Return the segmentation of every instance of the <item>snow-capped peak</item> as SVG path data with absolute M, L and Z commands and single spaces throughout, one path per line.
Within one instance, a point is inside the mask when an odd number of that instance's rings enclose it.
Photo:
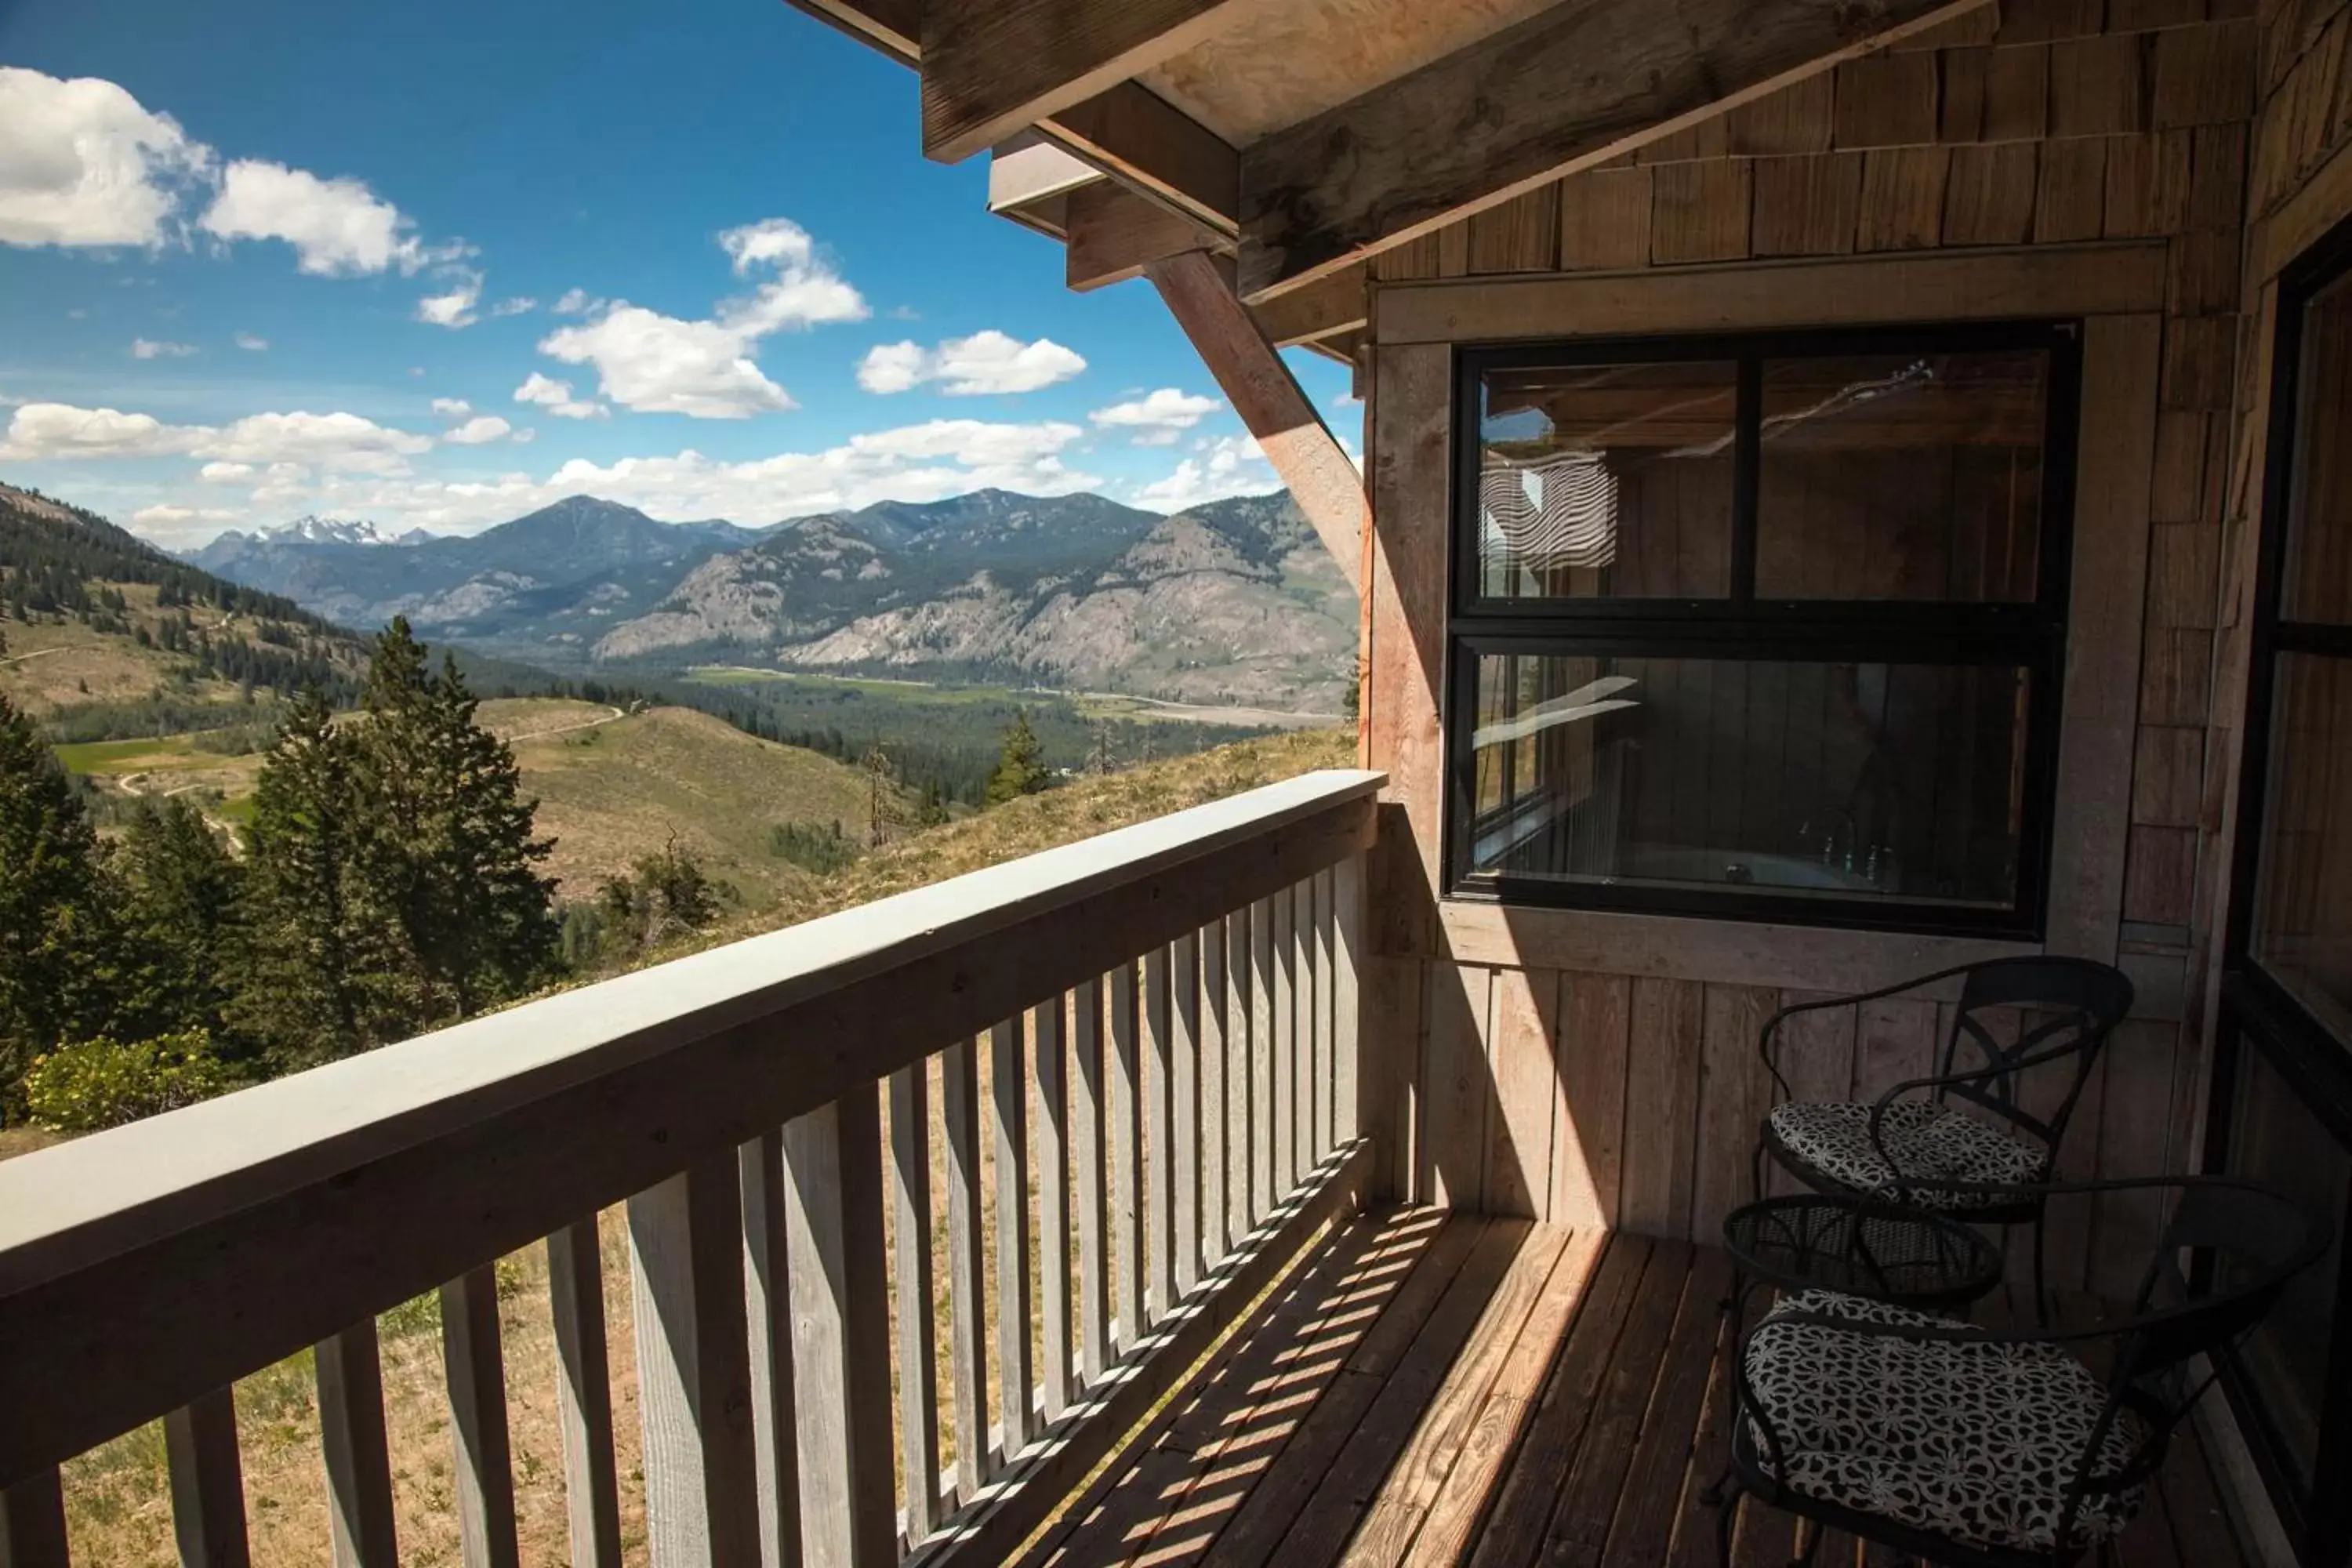
M 261 530 L 261 538 L 278 542 L 372 545 L 389 545 L 399 542 L 381 532 L 373 522 L 307 515 L 285 525 Z

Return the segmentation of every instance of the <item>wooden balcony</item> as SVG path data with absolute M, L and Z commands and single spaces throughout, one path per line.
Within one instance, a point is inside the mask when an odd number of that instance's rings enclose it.
M 160 1419 L 182 1560 L 210 1566 L 251 1559 L 234 1382 L 310 1349 L 334 1561 L 378 1568 L 401 1561 L 377 1315 L 437 1289 L 453 1479 L 441 1499 L 467 1565 L 520 1562 L 498 1260 L 545 1247 L 572 1562 L 747 1564 L 999 1562 L 1047 1518 L 1323 1225 L 1360 1206 L 1371 1162 L 1357 1131 L 1356 973 L 1376 773 L 1314 774 L 535 1004 L 0 1165 L 0 1565 L 53 1568 L 76 1561 L 59 1466 Z M 617 1465 L 608 1290 L 628 1300 L 642 1440 L 635 1466 Z M 625 1205 L 627 1270 L 607 1284 L 596 1217 Z M 624 1543 L 622 1492 L 641 1471 L 642 1540 Z
M 1296 780 L 594 986 L 0 1166 L 0 1568 L 116 1562 L 71 1540 L 61 1466 L 159 1420 L 182 1562 L 215 1568 L 254 1562 L 248 1511 L 327 1504 L 317 1547 L 353 1568 L 457 1554 L 471 1568 L 559 1558 L 583 1566 L 957 1563 L 1710 1563 L 1715 1522 L 1699 1496 L 1723 1464 L 1726 1259 L 1690 1241 L 1391 1202 L 1397 1162 L 1367 1135 L 1428 1099 L 1431 1067 L 1382 1068 L 1378 1040 L 1421 1037 L 1412 1019 L 1358 1015 L 1379 774 L 1333 772 Z M 318 1452 L 290 1499 L 247 1475 L 235 1384 L 307 1350 Z M 2189 1436 L 2124 1553 L 2129 1564 L 2237 1563 L 2205 1456 Z M 441 1347 L 430 1397 L 449 1432 L 426 1460 L 398 1447 L 415 1346 L 380 1342 L 378 1315 L 436 1291 Z M 500 1260 L 527 1250 L 553 1348 L 503 1345 Z M 1785 1562 L 1795 1544 L 1784 1517 L 1750 1509 L 1738 1524 L 1737 1562 Z M 561 1471 L 525 1454 L 509 1412 L 555 1405 Z M 1438 1164 L 1486 1162 L 1424 1109 L 1414 1146 Z M 422 1521 L 410 1474 L 446 1469 Z M 1691 1116 L 1697 1082 L 1661 1100 Z

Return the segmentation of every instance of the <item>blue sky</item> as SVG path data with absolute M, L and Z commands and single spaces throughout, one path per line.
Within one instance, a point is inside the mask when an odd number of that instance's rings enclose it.
M 669 520 L 724 516 L 749 523 L 887 498 L 919 500 L 988 485 L 1040 492 L 1089 488 L 1159 510 L 1276 484 L 1148 284 L 1074 296 L 1062 288 L 1060 247 L 984 213 L 985 159 L 947 169 L 919 156 L 915 76 L 774 0 L 591 1 L 560 8 L 510 0 L 362 7 L 277 0 L 0 0 L 0 477 L 82 502 L 173 546 L 314 511 L 400 528 L 473 531 L 577 490 L 611 497 Z M 1351 445 L 1360 428 L 1341 367 L 1294 353 L 1305 386 Z

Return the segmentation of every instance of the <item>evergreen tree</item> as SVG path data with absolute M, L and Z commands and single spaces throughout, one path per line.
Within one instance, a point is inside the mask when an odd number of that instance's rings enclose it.
M 32 1057 L 68 1038 L 99 1031 L 114 977 L 115 931 L 103 879 L 97 837 L 67 777 L 30 721 L 0 694 L 0 1110 L 12 1099 Z
M 201 1029 L 217 1039 L 225 1031 L 233 975 L 243 959 L 240 943 L 244 869 L 197 809 L 183 798 L 138 802 L 129 816 L 114 863 L 121 891 L 127 955 L 135 967 L 135 996 L 142 1015 L 129 1032 L 134 1037 Z
M 258 776 L 248 840 L 248 956 L 234 1016 L 282 1062 L 295 1064 L 349 1053 L 373 1042 L 378 1007 L 370 996 L 391 948 L 387 923 L 369 898 L 361 868 L 364 847 L 355 785 L 353 748 L 318 690 L 307 688 L 292 703 Z
M 986 802 L 991 807 L 1021 796 L 1040 793 L 1048 787 L 1052 778 L 1043 761 L 1042 744 L 1031 725 L 1025 710 L 1021 710 L 1004 734 L 1001 759 L 987 784 Z

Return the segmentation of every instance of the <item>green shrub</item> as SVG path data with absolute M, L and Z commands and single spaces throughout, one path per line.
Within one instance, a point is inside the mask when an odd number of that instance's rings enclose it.
M 192 1104 L 235 1087 L 230 1075 L 214 1055 L 208 1034 L 198 1029 L 126 1045 L 105 1037 L 65 1046 L 37 1058 L 24 1080 L 25 1100 L 33 1122 L 52 1131 L 72 1132 L 98 1131 Z
M 829 828 L 816 824 L 783 823 L 772 826 L 769 847 L 772 855 L 817 874 L 831 874 L 858 858 L 859 848 L 844 835 L 841 822 L 835 818 Z

